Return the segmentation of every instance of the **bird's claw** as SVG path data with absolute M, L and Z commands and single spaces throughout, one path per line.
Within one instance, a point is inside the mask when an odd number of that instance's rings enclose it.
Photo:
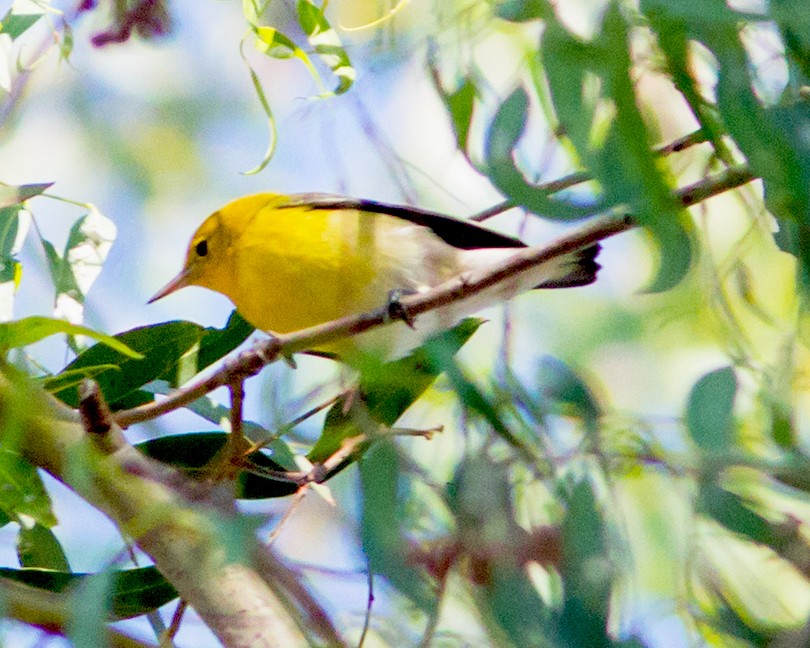
M 396 289 L 389 292 L 386 310 L 386 321 L 402 321 L 413 330 L 415 327 L 415 319 L 411 316 L 406 307 L 402 304 L 401 299 L 404 295 L 413 294 L 413 291 L 408 291 L 401 289 Z

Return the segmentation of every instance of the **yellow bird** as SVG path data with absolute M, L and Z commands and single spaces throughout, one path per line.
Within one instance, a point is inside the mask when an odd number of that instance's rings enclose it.
M 419 209 L 322 194 L 285 195 L 262 193 L 237 199 L 210 215 L 192 236 L 182 271 L 151 299 L 150 303 L 186 286 L 201 286 L 227 295 L 246 320 L 259 329 L 279 335 L 350 315 L 383 308 L 393 294 L 422 292 L 457 276 L 465 276 L 507 259 L 525 245 L 520 240 L 492 231 L 478 224 Z M 346 356 L 359 349 L 395 358 L 436 332 L 450 327 L 468 315 L 528 289 L 582 286 L 594 282 L 599 265 L 595 261 L 600 246 L 596 245 L 542 264 L 493 289 L 419 316 L 413 329 L 400 322 L 366 332 L 357 338 L 320 349 Z

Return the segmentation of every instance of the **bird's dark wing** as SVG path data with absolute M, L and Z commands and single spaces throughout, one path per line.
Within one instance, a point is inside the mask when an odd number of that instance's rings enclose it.
M 296 207 L 306 205 L 314 209 L 334 210 L 341 209 L 351 209 L 394 216 L 428 228 L 448 244 L 459 249 L 469 250 L 485 248 L 514 248 L 525 247 L 525 244 L 518 239 L 490 230 L 472 221 L 466 221 L 441 214 L 407 206 L 390 205 L 373 201 L 340 197 L 327 194 L 300 194 L 292 197 L 287 206 Z

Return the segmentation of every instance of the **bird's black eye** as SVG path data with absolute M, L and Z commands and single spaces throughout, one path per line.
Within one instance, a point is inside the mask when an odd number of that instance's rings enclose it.
M 206 240 L 202 240 L 196 244 L 195 249 L 195 253 L 200 257 L 205 257 L 208 253 L 208 245 Z

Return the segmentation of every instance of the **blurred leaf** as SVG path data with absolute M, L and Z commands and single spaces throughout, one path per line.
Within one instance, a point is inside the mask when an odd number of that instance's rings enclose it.
M 781 33 L 789 59 L 801 70 L 803 77 L 800 82 L 806 84 L 810 78 L 810 16 L 808 15 L 806 3 L 802 0 L 771 0 L 769 8 Z
M 30 215 L 22 206 L 0 207 L 0 284 L 12 284 L 11 289 L 3 293 L 3 297 L 12 300 L 21 276 L 22 267 L 17 258 L 29 230 L 31 219 Z M 1 305 L 4 312 L 10 316 L 12 309 L 10 303 Z
M 113 588 L 112 577 L 112 572 L 103 571 L 76 581 L 73 586 L 71 594 L 71 613 L 68 621 L 67 636 L 74 645 L 80 645 L 84 648 L 107 648 L 106 623 L 111 614 L 111 601 Z
M 117 620 L 131 618 L 148 613 L 177 598 L 177 592 L 153 566 L 126 570 L 109 572 L 112 581 L 111 620 Z M 35 587 L 57 593 L 63 592 L 97 575 L 38 569 L 22 569 L 0 568 L 0 576 Z
M 134 445 L 137 449 L 153 459 L 169 464 L 196 478 L 205 467 L 222 451 L 229 439 L 229 434 L 222 432 L 213 431 L 170 435 L 156 438 Z M 297 485 L 288 481 L 262 476 L 251 472 L 241 471 L 234 484 L 235 490 L 234 496 L 239 499 L 260 499 L 286 496 L 295 493 L 298 489 Z M 268 457 L 265 453 L 257 451 L 248 455 L 247 459 L 258 467 L 274 471 L 284 472 L 285 468 Z
M 490 3 L 494 5 L 494 11 L 496 16 L 505 20 L 513 22 L 524 22 L 546 18 L 553 13 L 553 7 L 545 0 L 490 0 Z
M 599 210 L 596 205 L 581 207 L 563 201 L 550 198 L 545 192 L 528 183 L 522 173 L 515 164 L 514 150 L 524 130 L 528 114 L 529 99 L 524 88 L 518 88 L 501 104 L 486 134 L 485 151 L 485 163 L 489 179 L 509 200 L 535 214 L 555 220 L 570 220 L 584 218 Z
M 38 21 L 44 14 L 44 12 L 36 13 L 12 13 L 13 8 L 7 11 L 0 22 L 0 33 L 7 33 L 13 41 L 20 36 Z M 2 203 L 2 192 L 0 189 L 0 203 Z M 37 185 L 28 185 L 32 187 Z
M 337 33 L 332 27 L 324 15 L 326 1 L 321 9 L 310 0 L 298 0 L 297 5 L 299 24 L 306 35 L 309 42 L 322 61 L 338 79 L 338 86 L 332 94 L 340 95 L 349 90 L 353 84 L 356 77 L 356 72 L 350 61 Z
M 240 53 L 244 62 L 248 69 L 255 92 L 259 100 L 268 122 L 268 127 L 269 141 L 264 156 L 257 166 L 250 170 L 242 173 L 244 175 L 252 175 L 261 172 L 267 165 L 274 154 L 277 142 L 277 130 L 275 118 L 273 112 L 265 94 L 263 87 L 259 78 L 252 67 L 248 62 L 240 45 Z
M 362 369 L 357 393 L 351 396 L 359 405 L 347 410 L 345 398 L 341 398 L 332 406 L 327 414 L 322 434 L 306 457 L 314 464 L 323 462 L 340 449 L 344 440 L 358 436 L 367 432 L 358 426 L 358 408 L 361 404 L 363 409 L 361 414 L 370 416 L 373 421 L 387 427 L 391 427 L 437 378 L 444 369 L 444 359 L 453 356 L 477 330 L 483 321 L 476 318 L 466 318 L 454 328 L 434 336 L 406 357 L 377 366 L 368 365 Z
M 204 328 L 197 324 L 185 321 L 175 321 L 141 327 L 116 335 L 115 339 L 142 354 L 144 359 L 129 358 L 107 347 L 95 345 L 80 355 L 60 373 L 75 372 L 80 369 L 92 372 L 110 406 L 115 410 L 130 405 L 129 397 L 135 397 L 135 402 L 143 402 L 152 398 L 151 394 L 139 391 L 142 386 L 158 378 L 164 379 L 174 386 L 186 380 L 231 351 L 249 336 L 253 329 L 238 315 L 232 314 L 224 329 Z M 70 386 L 54 393 L 58 398 L 73 408 L 78 406 L 78 394 L 76 388 Z M 112 368 L 97 371 L 102 366 Z
M 70 56 L 72 53 L 74 45 L 74 39 L 73 30 L 69 23 L 63 20 L 61 27 L 62 29 L 62 35 L 59 44 L 60 61 L 69 61 Z
M 689 222 L 664 179 L 651 145 L 649 133 L 638 106 L 631 69 L 629 28 L 618 5 L 611 3 L 605 13 L 601 33 L 591 42 L 582 42 L 556 20 L 549 20 L 542 40 L 542 56 L 555 110 L 565 133 L 569 135 L 579 155 L 604 190 L 604 208 L 628 209 L 641 224 L 649 229 L 661 251 L 657 273 L 647 290 L 660 292 L 678 284 L 690 267 L 693 250 L 688 233 Z M 599 80 L 600 96 L 593 97 L 594 77 Z
M 607 623 L 613 574 L 607 554 L 606 534 L 604 514 L 598 506 L 593 487 L 588 480 L 581 480 L 563 497 L 568 507 L 562 525 L 564 557 L 561 569 L 565 591 L 564 603 L 559 623 L 560 633 L 565 639 L 564 645 L 577 646 L 609 646 L 614 644 L 607 632 Z
M 51 502 L 37 469 L 32 465 L 21 455 L 5 447 L 0 447 L 0 508 L 6 516 L 13 520 L 19 520 L 20 516 L 25 516 L 46 527 L 51 527 L 58 523 L 51 508 Z
M 35 568 L 69 572 L 70 568 L 67 558 L 59 541 L 51 530 L 37 523 L 30 527 L 22 526 L 19 531 L 17 543 L 17 553 L 21 566 L 25 568 Z
M 72 335 L 83 335 L 99 341 L 108 352 L 114 354 L 134 360 L 143 357 L 116 336 L 110 336 L 79 325 L 71 324 L 63 320 L 39 316 L 32 316 L 15 321 L 0 323 L 0 352 L 6 352 L 10 349 L 22 347 L 35 343 L 49 336 L 62 333 Z
M 435 597 L 430 590 L 425 574 L 414 566 L 408 556 L 408 541 L 402 536 L 400 503 L 403 499 L 402 487 L 406 484 L 400 480 L 399 459 L 393 442 L 389 439 L 381 439 L 372 446 L 359 463 L 362 492 L 362 515 L 361 532 L 363 549 L 367 558 L 370 572 L 383 576 L 415 605 L 425 611 L 430 611 L 435 605 Z
M 783 539 L 775 530 L 772 524 L 745 504 L 741 497 L 724 489 L 716 483 L 703 481 L 700 485 L 696 506 L 697 512 L 712 518 L 731 531 L 758 543 L 766 545 L 780 553 L 784 550 Z
M 592 431 L 597 419 L 602 414 L 602 410 L 589 387 L 566 365 L 558 359 L 551 356 L 544 356 L 539 363 L 537 389 L 539 394 L 546 402 L 552 411 L 566 415 L 571 415 L 581 418 Z
M 428 60 L 435 90 L 439 95 L 450 118 L 457 147 L 466 157 L 467 153 L 467 144 L 477 91 L 475 85 L 470 78 L 465 78 L 459 86 L 452 92 L 445 91 L 441 83 L 438 70 L 435 66 L 433 60 Z
M 0 208 L 9 207 L 16 205 L 41 194 L 54 184 L 50 183 L 43 183 L 14 186 L 10 185 L 0 184 Z M 4 18 L 3 28 L 0 32 L 6 32 L 6 24 Z M 28 16 L 14 16 L 11 18 L 28 18 Z M 36 15 L 37 20 L 40 15 Z
M 701 449 L 709 451 L 721 451 L 733 446 L 735 440 L 733 410 L 737 386 L 736 376 L 731 366 L 705 374 L 694 386 L 689 397 L 686 420 L 690 437 Z

